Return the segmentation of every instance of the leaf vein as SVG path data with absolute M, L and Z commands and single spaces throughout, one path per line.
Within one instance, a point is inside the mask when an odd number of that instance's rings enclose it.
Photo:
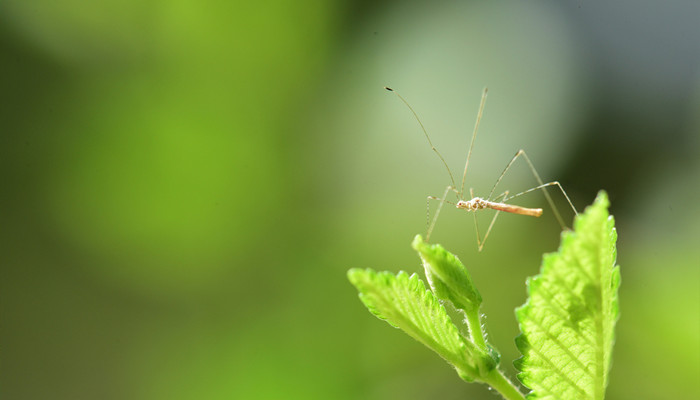
M 564 354 L 568 355 L 571 360 L 575 362 L 578 366 L 582 368 L 591 379 L 595 379 L 592 373 L 588 368 L 577 356 L 573 354 L 565 344 L 561 342 L 561 341 L 557 335 L 552 333 L 552 332 L 544 327 L 537 318 L 532 318 L 533 324 L 539 328 L 540 332 L 545 334 L 549 339 L 561 349 L 563 350 Z
M 543 353 L 538 350 L 534 348 L 531 348 L 531 351 L 537 354 L 542 361 L 549 365 L 551 371 L 561 376 L 565 381 L 569 382 L 571 387 L 573 388 L 582 395 L 586 396 L 587 392 L 582 388 L 580 387 L 566 375 L 560 372 L 557 367 L 549 358 L 545 357 Z M 550 389 L 550 393 L 559 398 L 554 390 Z M 539 387 L 543 388 L 546 386 L 541 386 Z M 561 399 L 564 400 L 570 400 L 568 399 Z

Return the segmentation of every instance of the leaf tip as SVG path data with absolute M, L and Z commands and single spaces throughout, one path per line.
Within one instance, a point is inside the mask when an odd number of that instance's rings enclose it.
M 357 285 L 357 283 L 360 279 L 362 275 L 367 273 L 361 269 L 357 268 L 352 268 L 346 272 L 348 273 L 346 274 L 348 279 L 353 285 Z
M 600 190 L 597 195 L 595 200 L 593 204 L 601 206 L 601 207 L 608 208 L 610 204 L 608 195 L 606 191 L 604 190 Z
M 411 244 L 412 248 L 417 251 L 417 252 L 422 253 L 422 249 L 423 251 L 427 245 L 427 244 L 419 233 L 414 238 Z

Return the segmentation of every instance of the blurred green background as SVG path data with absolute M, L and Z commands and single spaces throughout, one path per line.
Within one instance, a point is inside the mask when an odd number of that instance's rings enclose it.
M 367 313 L 344 275 L 351 266 L 423 273 L 409 241 L 425 229 L 425 198 L 441 194 L 450 180 L 407 108 L 381 87 L 392 86 L 411 102 L 455 173 L 460 174 L 483 86 L 491 89 L 466 183 L 484 196 L 514 153 L 524 147 L 545 180 L 560 179 L 578 209 L 587 206 L 601 188 L 609 192 L 619 234 L 618 262 L 622 265 L 621 311 L 608 396 L 612 399 L 700 398 L 700 124 L 700 3 L 684 1 L 535 1 L 467 2 L 274 0 L 265 2 L 104 0 L 93 2 L 4 0 L 0 6 L 0 204 L 1 260 L 0 398 L 13 399 L 495 399 L 485 386 L 464 384 L 438 356 Z M 559 229 L 549 209 L 541 219 L 501 215 L 483 252 L 477 252 L 471 215 L 445 209 L 433 238 L 461 257 L 482 292 L 490 339 L 501 350 L 504 369 L 513 377 L 517 328 L 512 310 L 525 302 L 525 278 L 538 272 L 541 255 L 557 248 Z M 524 163 L 505 178 L 502 188 L 517 192 L 535 185 Z M 537 192 L 518 203 L 528 206 L 545 205 Z M 573 217 L 560 196 L 554 196 L 568 221 Z

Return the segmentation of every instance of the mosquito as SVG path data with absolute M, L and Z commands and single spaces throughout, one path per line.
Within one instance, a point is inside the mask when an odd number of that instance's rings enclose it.
M 550 186 L 557 186 L 576 215 L 578 215 L 577 211 L 566 192 L 558 181 L 543 182 L 530 159 L 523 149 L 518 150 L 514 156 L 506 166 L 486 198 L 475 197 L 472 187 L 469 191 L 470 200 L 465 199 L 465 185 L 467 173 L 472 152 L 485 105 L 488 89 L 484 88 L 466 160 L 460 188 L 458 191 L 453 175 L 443 156 L 433 144 L 424 125 L 411 105 L 397 92 L 389 87 L 384 87 L 388 91 L 394 93 L 409 109 L 419 124 L 431 148 L 441 160 L 449 175 L 451 183 L 445 190 L 441 198 L 428 195 L 427 206 L 427 226 L 426 241 L 429 240 L 444 203 L 453 204 L 456 208 L 473 212 L 478 246 L 478 252 L 482 250 L 495 222 L 501 211 L 521 215 L 536 217 L 541 216 L 543 212 L 542 208 L 528 208 L 506 203 L 509 200 L 529 193 L 538 190 L 542 191 L 562 229 L 568 229 L 546 188 Z M 526 161 L 538 185 L 522 192 L 512 195 L 507 190 L 494 197 L 495 192 L 498 185 L 514 163 L 520 156 Z M 480 233 L 476 216 L 476 211 L 487 208 L 496 211 L 482 240 Z M 439 204 L 432 219 L 430 219 L 430 200 L 438 200 Z M 458 200 L 455 204 L 445 199 L 450 192 L 455 193 Z

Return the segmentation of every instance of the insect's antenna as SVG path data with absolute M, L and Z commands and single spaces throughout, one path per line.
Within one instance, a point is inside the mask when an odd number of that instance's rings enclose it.
M 486 86 L 483 91 L 479 109 L 470 145 L 467 155 L 465 165 L 460 193 L 464 193 L 465 182 L 469 163 L 478 129 L 483 113 L 484 108 L 488 90 Z
M 440 159 L 446 168 L 451 180 L 452 185 L 450 186 L 455 187 L 455 181 L 452 173 L 443 157 L 433 144 L 423 124 L 417 114 L 407 101 L 397 92 L 391 88 L 387 87 L 383 87 L 388 91 L 392 92 L 397 95 L 400 100 L 407 106 L 412 113 L 419 124 L 428 142 L 432 149 L 437 155 Z

